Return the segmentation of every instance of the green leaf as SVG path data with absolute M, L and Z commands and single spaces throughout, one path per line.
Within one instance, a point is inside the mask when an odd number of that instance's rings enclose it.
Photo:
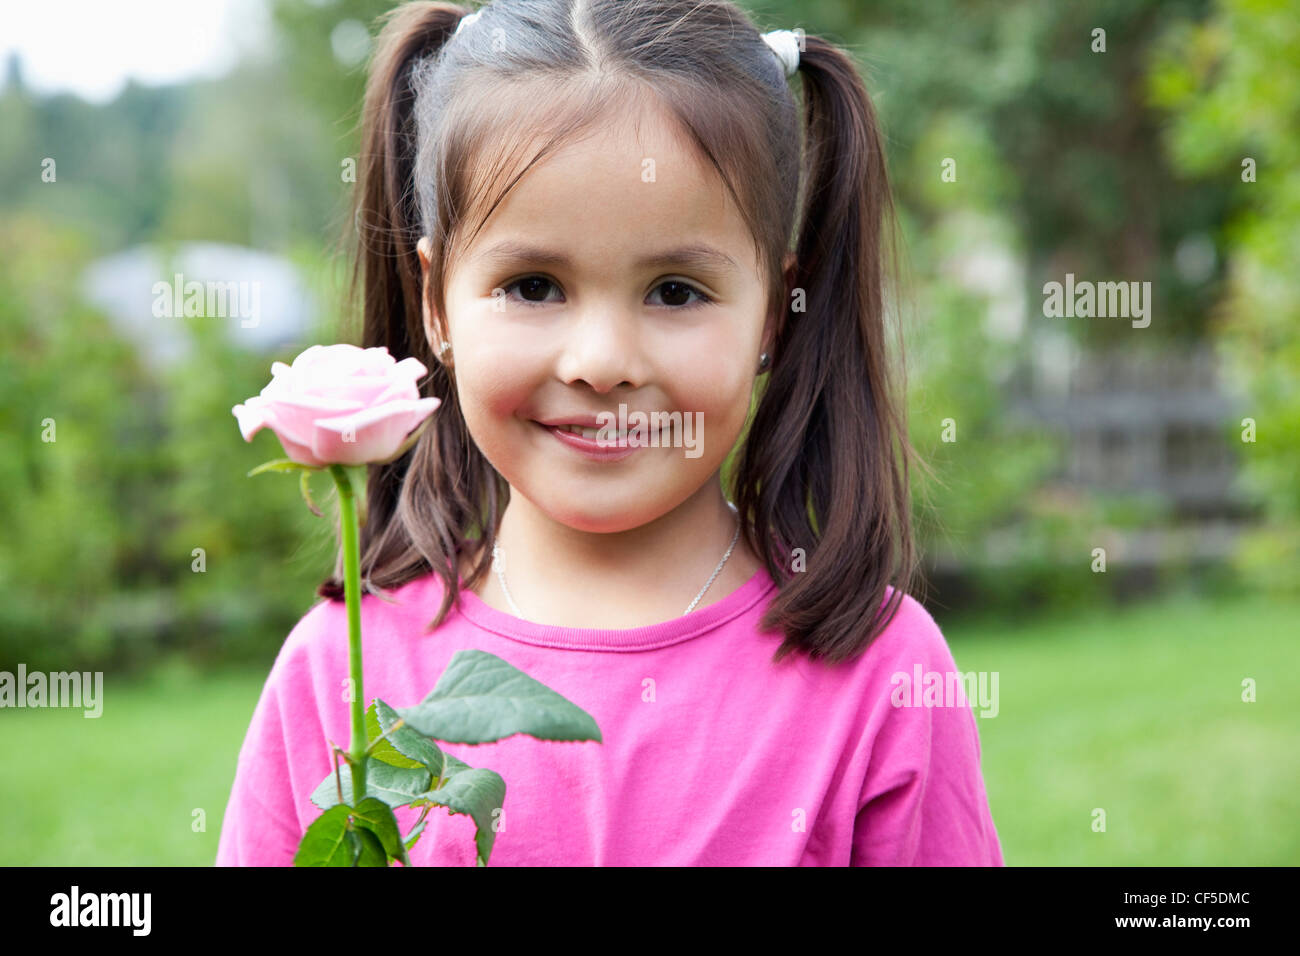
M 444 752 L 444 758 L 448 771 L 448 776 L 453 774 L 462 770 L 471 769 L 468 764 L 461 761 L 452 754 Z
M 430 789 L 438 789 L 450 778 L 463 771 L 471 769 L 468 765 L 449 753 L 443 752 L 444 764 L 444 776 L 439 780 L 434 780 Z
M 559 694 L 494 655 L 481 651 L 470 649 L 455 652 L 433 691 L 418 705 L 397 711 L 407 724 L 423 735 L 441 741 L 471 744 L 491 742 L 520 733 L 547 740 L 601 740 L 600 730 L 591 716 Z
M 492 825 L 495 819 L 493 812 L 502 809 L 506 788 L 503 778 L 492 770 L 480 768 L 467 768 L 449 778 L 441 788 L 424 793 L 411 803 L 412 807 L 432 804 L 444 806 L 452 813 L 468 814 L 474 819 L 476 826 L 477 865 L 485 865 L 492 849 L 496 833 Z
M 402 806 L 429 789 L 432 775 L 425 768 L 400 768 L 373 759 L 366 762 L 366 797 L 375 797 L 390 807 Z M 332 770 L 311 795 L 312 802 L 319 807 L 328 808 L 339 804 L 335 775 Z M 345 764 L 337 768 L 344 794 L 351 794 L 351 767 Z
M 358 826 L 353 830 L 348 832 L 354 835 L 359 843 L 359 852 L 353 865 L 360 867 L 388 867 L 389 858 L 380 840 L 375 833 L 363 826 Z
M 408 758 L 398 751 L 389 740 L 383 739 L 376 743 L 370 751 L 370 757 L 398 767 L 409 768 L 420 768 L 424 766 L 420 761 Z M 381 726 L 377 713 L 378 698 L 366 710 L 364 714 L 367 740 L 372 742 L 384 736 L 384 730 Z
M 251 477 L 266 472 L 291 473 L 296 471 L 309 472 L 322 470 L 318 467 L 307 465 L 285 458 L 267 461 L 257 466 L 248 472 L 246 476 Z
M 435 779 L 442 776 L 444 771 L 444 754 L 431 740 L 405 724 L 395 730 L 390 729 L 401 719 L 396 711 L 377 697 L 372 704 L 378 723 L 391 746 L 406 762 L 399 763 L 391 759 L 386 761 L 397 766 L 412 765 L 426 767 Z M 380 750 L 381 745 L 376 746 L 376 751 Z
M 405 848 L 409 851 L 414 845 L 425 828 L 426 824 L 426 819 L 421 819 L 415 825 L 407 836 L 405 843 Z
M 344 804 L 337 804 L 327 810 L 310 825 L 304 834 L 293 860 L 294 866 L 351 866 L 355 857 L 352 843 L 348 838 L 348 818 L 352 809 Z
M 404 865 L 410 865 L 401 837 L 399 826 L 391 808 L 380 800 L 368 796 L 357 806 L 352 815 L 355 826 L 363 827 L 374 834 L 379 840 L 385 853 L 385 866 L 388 858 L 399 859 Z
M 309 481 L 311 470 L 306 469 L 301 472 L 300 488 L 301 493 L 309 509 L 318 517 L 323 517 L 323 514 L 317 506 L 311 496 Z
M 345 832 L 348 854 L 348 862 L 342 865 L 355 866 L 362 849 L 362 843 L 355 829 L 349 827 Z

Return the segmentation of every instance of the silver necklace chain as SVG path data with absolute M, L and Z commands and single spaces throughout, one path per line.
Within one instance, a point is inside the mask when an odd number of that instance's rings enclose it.
M 727 505 L 737 517 L 737 525 L 731 542 L 721 560 L 704 586 L 683 613 L 683 616 L 692 612 L 719 574 L 732 553 L 739 537 L 740 525 L 736 506 L 728 500 Z M 506 584 L 503 551 L 498 542 L 494 542 L 492 555 L 493 563 L 501 588 L 515 615 L 520 618 L 525 618 L 513 598 Z

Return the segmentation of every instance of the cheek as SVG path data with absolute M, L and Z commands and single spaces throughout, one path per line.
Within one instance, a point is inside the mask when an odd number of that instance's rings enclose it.
M 701 350 L 679 359 L 672 370 L 671 403 L 675 409 L 685 409 L 701 413 L 699 421 L 708 437 L 709 447 L 716 447 L 715 440 L 729 444 L 739 435 L 748 414 L 753 380 L 739 356 L 737 346 L 733 342 L 721 350 Z
M 459 399 L 471 434 L 484 450 L 493 443 L 493 434 L 514 423 L 510 421 L 519 409 L 525 407 L 538 386 L 538 364 L 535 353 L 501 344 L 507 337 L 485 336 L 482 340 L 463 335 L 457 341 L 456 369 Z
M 517 332 L 500 329 L 490 313 L 469 311 L 473 316 L 453 326 L 459 398 L 471 436 L 490 459 L 507 460 L 518 447 L 519 429 L 530 427 L 524 410 L 535 407 L 539 390 L 557 391 L 552 356 Z M 711 449 L 735 441 L 748 415 L 757 357 L 749 355 L 747 336 L 731 323 L 722 323 L 705 333 L 674 337 L 664 334 L 650 360 L 647 396 L 656 392 L 660 396 L 653 410 L 695 412 Z M 632 407 L 649 408 L 644 400 L 621 398 L 612 393 L 601 397 L 597 403 L 616 409 L 620 400 Z

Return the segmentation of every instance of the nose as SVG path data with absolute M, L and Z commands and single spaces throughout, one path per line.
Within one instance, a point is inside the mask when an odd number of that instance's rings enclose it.
M 644 384 L 646 364 L 642 348 L 642 331 L 639 316 L 606 301 L 594 301 L 587 306 L 575 311 L 567 325 L 557 367 L 557 374 L 567 385 L 583 380 L 598 393 L 604 394 L 621 385 L 634 388 Z

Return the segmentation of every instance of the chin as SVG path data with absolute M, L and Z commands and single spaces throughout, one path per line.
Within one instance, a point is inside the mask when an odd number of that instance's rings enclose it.
M 656 516 L 653 510 L 644 511 L 646 502 L 642 499 L 635 510 L 609 502 L 604 502 L 596 495 L 580 495 L 562 494 L 550 500 L 531 498 L 553 520 L 577 531 L 594 534 L 617 533 L 641 526 Z M 585 502 L 577 506 L 576 502 Z

